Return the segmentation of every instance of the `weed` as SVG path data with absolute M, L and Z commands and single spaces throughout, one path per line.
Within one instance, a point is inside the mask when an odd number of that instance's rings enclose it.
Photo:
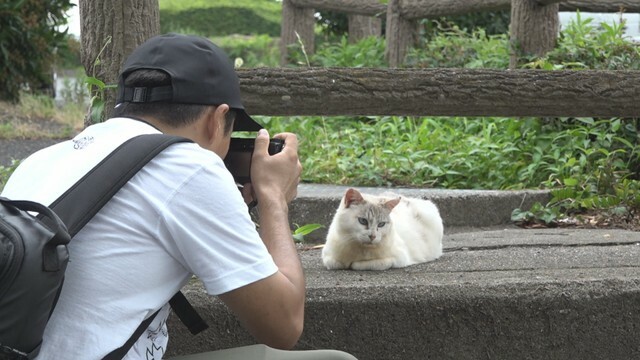
M 11 164 L 8 166 L 0 166 L 0 192 L 2 191 L 9 177 L 17 167 L 19 165 L 20 161 L 16 160 L 13 160 Z
M 294 230 L 292 234 L 294 241 L 300 243 L 304 242 L 304 237 L 312 232 L 324 227 L 323 225 L 319 224 L 305 224 L 307 225 L 300 226 L 296 225 L 296 229 Z

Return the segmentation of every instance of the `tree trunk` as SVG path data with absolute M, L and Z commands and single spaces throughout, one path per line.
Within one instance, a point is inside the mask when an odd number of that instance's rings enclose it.
M 371 36 L 381 36 L 381 32 L 382 22 L 379 18 L 367 16 L 357 15 L 352 15 L 348 15 L 349 39 L 349 43 L 357 43 L 358 41 Z
M 280 46 L 280 65 L 285 66 L 290 62 L 289 47 L 296 44 L 300 45 L 305 56 L 313 54 L 315 50 L 315 36 L 314 31 L 315 21 L 314 14 L 315 10 L 311 8 L 298 7 L 292 4 L 291 0 L 283 0 L 282 5 L 282 16 Z
M 243 102 L 250 114 L 273 116 L 370 116 L 398 115 L 409 116 L 471 116 L 540 117 L 544 116 L 565 117 L 637 117 L 640 112 L 639 90 L 637 85 L 640 81 L 640 71 L 595 71 L 589 70 L 567 71 L 469 69 L 384 69 L 362 68 L 263 68 L 259 69 L 239 69 L 239 73 Z
M 81 56 L 83 65 L 88 76 L 94 77 L 108 85 L 117 85 L 118 75 L 127 56 L 139 45 L 149 38 L 160 33 L 158 0 L 130 0 L 90 1 L 86 0 L 79 3 L 81 26 L 81 39 L 82 47 Z M 116 88 L 98 89 L 94 88 L 91 96 L 100 96 L 104 101 L 104 111 L 101 118 L 103 120 L 109 118 L 115 105 Z M 85 126 L 90 125 L 91 121 L 89 115 L 85 119 Z
M 510 69 L 516 68 L 520 57 L 529 55 L 542 56 L 555 48 L 559 29 L 559 18 L 558 14 L 559 8 L 559 4 L 539 5 L 536 0 L 513 0 L 511 10 L 511 23 L 510 27 L 511 41 L 511 48 Z

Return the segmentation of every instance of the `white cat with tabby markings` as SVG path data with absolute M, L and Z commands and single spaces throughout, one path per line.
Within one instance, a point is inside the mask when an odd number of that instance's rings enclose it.
M 322 251 L 322 259 L 326 269 L 381 270 L 404 267 L 415 264 L 434 260 L 442 256 L 443 223 L 437 207 L 431 201 L 391 194 L 385 194 L 378 196 L 363 194 L 354 189 L 348 189 L 345 194 L 329 228 L 325 245 Z

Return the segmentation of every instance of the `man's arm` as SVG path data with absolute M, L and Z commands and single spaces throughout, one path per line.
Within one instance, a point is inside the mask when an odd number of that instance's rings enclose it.
M 305 282 L 302 268 L 292 236 L 288 220 L 288 203 L 296 196 L 301 170 L 297 152 L 297 140 L 294 134 L 282 134 L 275 136 L 285 140 L 285 149 L 280 153 L 270 157 L 267 152 L 269 137 L 266 132 L 261 131 L 257 137 L 251 172 L 255 180 L 251 187 L 257 196 L 261 237 L 279 270 L 272 276 L 221 295 L 221 299 L 235 313 L 246 328 L 258 341 L 274 348 L 289 349 L 295 345 L 303 331 L 305 292 Z

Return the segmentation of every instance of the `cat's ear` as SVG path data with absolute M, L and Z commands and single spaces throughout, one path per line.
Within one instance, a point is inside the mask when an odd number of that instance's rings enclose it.
M 344 202 L 345 200 L 345 207 L 348 208 L 352 203 L 356 203 L 357 204 L 363 202 L 363 198 L 360 192 L 352 188 L 350 188 L 346 191 Z
M 402 198 L 397 198 L 395 199 L 394 199 L 387 201 L 384 205 L 387 209 L 392 210 L 398 205 L 401 199 Z

